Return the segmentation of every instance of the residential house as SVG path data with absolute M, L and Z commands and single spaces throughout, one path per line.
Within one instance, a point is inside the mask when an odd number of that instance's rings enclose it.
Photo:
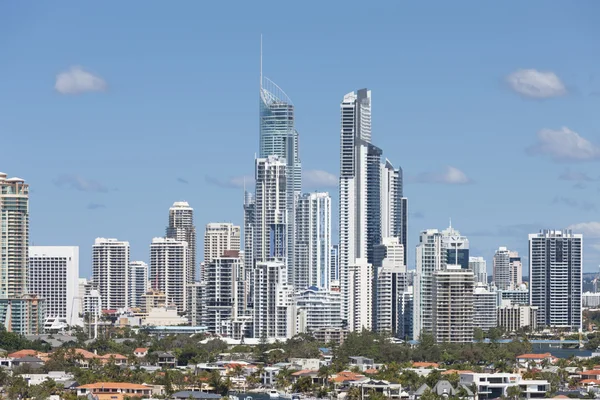
M 318 370 L 321 365 L 321 360 L 314 358 L 290 358 L 289 361 L 294 367 L 294 369 L 303 370 Z
M 156 355 L 157 359 L 157 365 L 161 367 L 162 368 L 175 368 L 177 365 L 177 359 L 175 355 L 169 352 L 157 351 L 159 352 L 152 353 Z
M 521 375 L 509 373 L 466 373 L 460 375 L 460 383 L 469 387 L 473 384 L 477 385 L 477 392 L 479 400 L 492 399 L 507 396 L 507 389 L 512 386 L 519 386 L 522 392 L 521 397 L 529 399 L 534 398 L 544 398 L 546 393 L 550 390 L 550 383 L 545 380 L 524 380 Z
M 148 353 L 149 349 L 147 348 L 136 348 L 134 351 L 134 356 L 140 358 L 146 357 Z
M 12 365 L 14 367 L 24 366 L 26 365 L 34 369 L 40 368 L 44 365 L 44 361 L 37 357 L 31 356 L 26 356 L 14 359 L 13 358 Z
M 559 358 L 555 357 L 550 353 L 543 353 L 541 354 L 524 354 L 517 356 L 516 361 L 518 365 L 522 367 L 527 368 L 535 366 L 541 366 L 545 364 L 554 364 Z
M 99 395 L 122 395 L 114 397 L 150 397 L 152 393 L 152 387 L 145 385 L 117 382 L 99 382 L 91 384 L 83 385 L 76 388 L 78 396 Z
M 402 385 L 398 384 L 393 384 L 387 381 L 381 380 L 360 380 L 358 381 L 350 382 L 350 386 L 355 386 L 360 388 L 361 392 L 361 399 L 368 399 L 371 393 L 375 392 L 380 393 L 388 399 L 403 400 L 409 400 L 409 395 L 407 392 L 402 390 Z
M 443 398 L 454 397 L 459 397 L 466 400 L 475 400 L 475 395 L 470 388 L 463 384 L 459 384 L 455 389 L 450 382 L 446 380 L 439 380 L 432 389 L 426 384 L 424 384 L 415 391 L 414 395 L 414 399 L 418 399 L 425 394 L 426 391 L 429 390 L 434 393 L 434 394 Z
M 376 368 L 376 366 L 373 359 L 368 358 L 360 356 L 350 356 L 352 357 L 349 357 L 350 368 L 357 367 L 360 371 L 364 371 L 363 372 L 368 369 Z

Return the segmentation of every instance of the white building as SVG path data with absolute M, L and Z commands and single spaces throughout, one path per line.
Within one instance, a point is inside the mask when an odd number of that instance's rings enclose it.
M 433 294 L 432 298 L 433 304 L 432 311 L 433 335 L 436 342 L 469 343 L 473 341 L 473 272 L 463 269 L 458 265 L 448 265 L 445 270 L 438 270 L 433 273 Z
M 469 241 L 467 237 L 463 235 L 457 230 L 450 225 L 448 228 L 442 231 L 442 243 L 446 253 L 446 262 L 450 265 L 460 265 L 462 269 L 467 270 L 469 269 Z
M 334 281 L 339 283 L 339 246 L 337 244 L 330 246 L 330 283 L 334 282 Z
M 206 265 L 204 281 L 205 285 L 203 302 L 205 308 L 201 326 L 208 327 L 208 332 L 232 337 L 232 322 L 237 318 L 246 315 L 248 290 L 249 286 L 244 277 L 244 267 L 238 251 L 228 250 L 222 255 L 214 259 Z
M 494 256 L 493 275 L 494 282 L 499 290 L 511 290 L 519 287 L 522 283 L 522 262 L 517 252 L 509 250 L 505 247 L 499 247 Z
M 581 234 L 575 234 L 569 230 L 544 230 L 539 233 L 529 235 L 529 253 L 530 305 L 538 307 L 538 327 L 545 327 L 569 328 L 574 331 L 582 330 L 582 305 L 581 301 L 582 285 L 582 256 L 583 238 Z
M 600 293 L 596 292 L 589 292 L 589 291 L 582 294 L 582 306 L 585 308 L 599 308 L 600 306 Z
M 0 172 L 0 248 L 3 254 L 0 258 L 0 296 L 9 298 L 21 296 L 27 293 L 27 275 L 29 240 L 29 185 L 21 178 L 8 178 L 5 173 Z
M 70 326 L 79 324 L 79 308 L 83 298 L 79 294 L 79 248 L 75 246 L 29 246 L 29 291 L 45 299 L 46 303 L 46 317 L 64 318 Z
M 497 290 L 498 296 L 498 305 L 500 305 L 503 300 L 510 300 L 513 304 L 530 305 L 529 290 L 525 284 L 521 284 L 520 286 L 515 289 L 507 290 Z
M 296 292 L 295 296 L 296 312 L 296 333 L 309 333 L 322 328 L 342 328 L 341 307 L 341 295 L 339 291 L 332 291 L 325 289 L 315 287 L 311 287 L 301 291 Z
M 446 268 L 447 253 L 442 241 L 442 234 L 436 229 L 430 229 L 421 232 L 420 237 L 420 242 L 416 248 L 416 275 L 414 279 L 414 296 L 413 329 L 413 338 L 417 340 L 422 332 L 429 333 L 433 333 L 433 323 L 432 319 L 433 309 L 432 301 L 433 291 L 433 273 Z
M 473 327 L 482 329 L 483 331 L 487 331 L 497 326 L 497 295 L 495 290 L 489 290 L 488 286 L 480 283 L 477 283 L 474 289 L 473 298 Z
M 347 328 L 351 331 L 360 331 L 363 329 L 372 329 L 373 308 L 372 305 L 372 290 L 373 268 L 364 258 L 358 258 L 355 263 L 348 268 L 348 289 L 350 293 L 349 310 L 349 318 L 347 321 Z
M 402 330 L 402 297 L 405 290 L 408 285 L 403 245 L 398 237 L 387 237 L 382 239 L 382 244 L 375 246 L 374 253 L 375 281 L 373 286 L 375 290 L 374 303 L 375 310 L 373 315 L 375 332 L 387 332 L 396 337 Z
M 381 234 L 382 238 L 391 237 L 397 237 L 405 249 L 407 249 L 407 199 L 403 197 L 403 174 L 401 168 L 395 169 L 390 161 L 386 159 L 381 165 Z M 406 259 L 404 259 L 402 264 L 406 265 Z
M 256 186 L 254 203 L 254 227 L 253 231 L 254 243 L 253 253 L 254 263 L 272 260 L 287 261 L 287 223 L 288 219 L 287 210 L 286 175 L 286 160 L 276 156 L 270 156 L 266 158 L 256 158 L 255 179 Z M 288 269 L 286 279 L 291 279 L 293 272 Z
M 331 198 L 327 192 L 316 192 L 302 195 L 298 200 L 296 211 L 296 249 L 295 253 L 296 261 L 294 267 L 294 286 L 298 291 L 313 286 L 321 288 L 329 288 L 331 275 Z
M 531 331 L 535 331 L 537 328 L 537 315 L 538 307 L 519 304 L 514 304 L 509 300 L 504 300 L 498 308 L 497 311 L 497 325 L 502 328 L 507 332 L 515 332 L 524 329 Z
M 188 263 L 190 259 L 188 256 L 189 247 L 187 242 L 183 241 L 179 241 L 171 238 L 154 238 L 150 246 L 150 279 L 152 288 L 161 291 L 166 295 L 167 305 L 175 304 L 179 312 L 184 312 L 187 308 L 187 281 L 189 268 Z
M 254 284 L 253 298 L 254 312 L 254 337 L 259 338 L 263 337 L 270 338 L 289 338 L 294 335 L 296 317 L 293 290 L 292 286 L 288 284 L 287 269 L 283 262 L 258 262 L 253 272 Z
M 102 303 L 102 310 L 124 308 L 128 306 L 128 268 L 130 261 L 130 249 L 129 242 L 122 241 L 112 238 L 97 238 L 93 246 L 92 272 L 94 284 L 99 292 Z
M 480 399 L 493 399 L 502 397 L 504 398 L 508 397 L 507 389 L 512 386 L 518 386 L 521 390 L 520 398 L 544 398 L 550 389 L 550 383 L 545 380 L 524 380 L 520 374 L 504 373 L 462 373 L 460 376 L 460 384 L 469 387 L 474 384 L 478 386 L 476 392 Z
M 128 296 L 129 300 L 129 307 L 137 307 L 142 308 L 144 301 L 143 295 L 144 296 L 148 288 L 148 265 L 142 261 L 132 261 L 129 265 L 129 292 Z
M 488 284 L 487 271 L 487 267 L 486 260 L 482 257 L 469 257 L 469 269 L 474 273 L 475 283 Z
M 223 255 L 227 251 L 235 251 L 239 252 L 241 249 L 241 231 L 240 227 L 231 223 L 208 223 L 205 228 L 204 241 L 204 262 L 207 263 Z
M 185 241 L 188 245 L 187 258 L 188 256 L 185 284 L 190 284 L 195 281 L 197 264 L 196 261 L 197 254 L 196 249 L 196 228 L 193 219 L 194 210 L 188 203 L 184 201 L 175 202 L 169 210 L 169 223 L 166 229 L 166 237 L 172 239 L 179 241 Z

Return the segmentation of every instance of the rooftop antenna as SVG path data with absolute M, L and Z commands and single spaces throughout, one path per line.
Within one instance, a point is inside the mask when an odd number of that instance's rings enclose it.
M 263 56 L 262 35 L 262 33 L 260 36 L 260 87 L 262 90 L 263 82 L 263 71 L 262 73 L 263 68 L 262 63 L 263 65 L 263 60 L 262 62 Z
M 452 228 L 452 224 L 451 217 L 449 219 L 449 228 L 451 229 Z

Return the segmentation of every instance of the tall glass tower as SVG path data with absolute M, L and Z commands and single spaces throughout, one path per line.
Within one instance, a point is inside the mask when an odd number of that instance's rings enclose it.
M 260 136 L 259 147 L 259 158 L 265 158 L 276 155 L 285 160 L 286 168 L 286 178 L 287 208 L 286 219 L 287 232 L 286 255 L 288 274 L 288 280 L 294 276 L 295 223 L 295 211 L 297 199 L 301 192 L 301 164 L 299 156 L 299 135 L 295 127 L 294 106 L 291 100 L 282 89 L 269 79 L 263 77 L 261 68 L 260 90 L 259 129 Z

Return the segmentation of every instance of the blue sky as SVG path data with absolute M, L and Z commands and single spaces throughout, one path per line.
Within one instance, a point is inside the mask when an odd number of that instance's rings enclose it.
M 414 249 L 420 229 L 446 227 L 451 216 L 454 226 L 469 237 L 473 255 L 484 255 L 490 268 L 494 249 L 503 245 L 527 255 L 527 234 L 542 228 L 573 228 L 585 234 L 585 271 L 595 271 L 600 261 L 600 168 L 600 68 L 598 2 L 397 2 L 381 3 L 349 2 L 206 2 L 194 1 L 32 2 L 21 1 L 0 3 L 0 171 L 26 179 L 31 185 L 31 239 L 35 245 L 80 245 L 82 277 L 90 274 L 91 249 L 95 236 L 114 237 L 131 242 L 133 259 L 147 260 L 151 238 L 163 235 L 171 203 L 185 199 L 196 209 L 196 223 L 200 238 L 207 222 L 221 221 L 242 222 L 242 177 L 253 175 L 253 160 L 258 144 L 259 36 L 264 34 L 264 74 L 282 87 L 295 103 L 306 190 L 328 190 L 337 199 L 335 184 L 339 166 L 339 103 L 345 93 L 367 86 L 373 93 L 373 140 L 390 160 L 403 168 L 410 205 L 409 267 L 414 264 Z

